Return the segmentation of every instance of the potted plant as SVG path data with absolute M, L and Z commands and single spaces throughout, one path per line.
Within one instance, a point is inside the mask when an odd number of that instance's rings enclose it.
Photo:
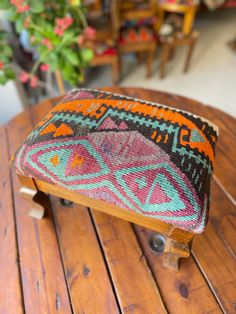
M 82 46 L 84 38 L 94 36 L 94 30 L 88 27 L 85 15 L 85 9 L 82 5 L 80 0 L 72 0 L 68 1 L 62 0 L 57 1 L 51 0 L 1 0 L 0 5 L 0 9 L 6 10 L 7 17 L 15 26 L 17 32 L 27 31 L 28 37 L 36 55 L 35 61 L 30 73 L 22 71 L 19 76 L 21 81 L 24 83 L 28 82 L 32 88 L 36 87 L 38 83 L 37 71 L 51 71 L 57 74 L 61 74 L 63 79 L 73 86 L 77 86 L 78 82 L 83 80 L 83 70 L 88 64 L 93 57 L 93 53 L 91 49 Z M 12 53 L 10 47 L 3 42 L 4 47 L 4 55 L 1 49 L 0 62 L 0 84 L 4 84 L 9 79 L 14 79 L 14 74 L 10 66 L 11 55 Z M 7 40 L 4 34 L 2 41 Z

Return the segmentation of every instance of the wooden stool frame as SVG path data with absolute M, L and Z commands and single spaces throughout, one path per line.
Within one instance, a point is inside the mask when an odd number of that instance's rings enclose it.
M 22 186 L 20 193 L 23 198 L 31 202 L 32 206 L 29 215 L 37 219 L 42 219 L 45 215 L 49 202 L 47 194 L 53 195 L 93 209 L 98 210 L 133 223 L 141 225 L 154 231 L 162 233 L 166 239 L 166 244 L 165 244 L 163 264 L 170 269 L 177 270 L 179 269 L 179 259 L 183 257 L 186 258 L 190 256 L 190 248 L 191 242 L 194 236 L 194 233 L 187 231 L 153 218 L 143 216 L 143 215 L 123 209 L 111 204 L 107 204 L 106 202 L 92 199 L 86 196 L 59 186 L 54 185 L 40 180 L 20 175 L 18 177 Z

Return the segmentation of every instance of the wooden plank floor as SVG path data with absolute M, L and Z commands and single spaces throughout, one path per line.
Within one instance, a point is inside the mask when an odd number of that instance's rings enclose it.
M 0 314 L 30 313 L 34 314 L 55 313 L 102 314 L 125 313 L 149 314 L 166 313 L 188 314 L 197 313 L 236 313 L 236 172 L 235 165 L 236 143 L 235 119 L 220 111 L 179 96 L 142 89 L 115 88 L 110 90 L 132 96 L 162 103 L 194 112 L 211 120 L 220 127 L 220 135 L 218 143 L 215 173 L 212 185 L 212 200 L 209 223 L 204 233 L 194 238 L 191 258 L 182 261 L 179 273 L 162 267 L 162 257 L 154 254 L 149 248 L 148 239 L 152 231 L 79 205 L 64 206 L 58 198 L 51 197 L 51 209 L 47 217 L 41 221 L 36 221 L 28 216 L 29 204 L 17 195 L 20 185 L 14 173 L 9 168 L 9 158 L 24 140 L 32 128 L 47 112 L 55 104 L 55 100 L 46 101 L 19 115 L 6 126 L 0 128 L 0 279 Z

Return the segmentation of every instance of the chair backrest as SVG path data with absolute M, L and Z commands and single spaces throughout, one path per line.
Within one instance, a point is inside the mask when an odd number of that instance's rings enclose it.
M 122 25 L 123 22 L 132 20 L 136 20 L 152 18 L 155 16 L 156 12 L 156 0 L 141 1 L 137 0 L 125 0 L 127 1 L 119 0 L 112 0 L 113 5 L 115 9 L 114 13 L 116 21 L 116 24 L 118 28 Z
M 191 32 L 193 25 L 197 9 L 197 6 L 193 5 L 187 5 L 175 3 L 162 3 L 157 6 L 157 12 L 159 19 L 157 28 L 160 28 L 164 21 L 165 15 L 167 13 L 178 13 L 183 14 L 184 18 L 182 27 L 182 31 L 184 35 L 188 35 Z

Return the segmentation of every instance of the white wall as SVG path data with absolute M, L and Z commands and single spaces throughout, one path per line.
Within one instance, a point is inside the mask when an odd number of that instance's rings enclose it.
M 0 84 L 0 124 L 3 124 L 7 122 L 16 115 L 23 110 L 23 104 L 19 95 L 15 84 L 13 81 L 9 81 L 6 85 L 2 86 Z

